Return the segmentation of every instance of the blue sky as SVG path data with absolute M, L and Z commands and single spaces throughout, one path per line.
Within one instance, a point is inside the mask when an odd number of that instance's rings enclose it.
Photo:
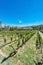
M 15 25 L 13 26 L 23 26 L 34 25 L 43 24 L 43 0 L 0 0 L 0 21 L 1 21 L 6 24 L 11 26 Z

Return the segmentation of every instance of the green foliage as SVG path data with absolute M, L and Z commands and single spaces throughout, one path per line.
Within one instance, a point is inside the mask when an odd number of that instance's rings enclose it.
M 18 48 L 20 47 L 20 39 L 18 39 L 17 49 Z
M 33 30 L 16 30 L 16 31 L 5 31 L 4 33 L 2 32 L 0 33 L 0 36 L 2 34 L 2 37 L 4 37 L 2 39 L 4 38 L 4 41 L 6 43 L 6 40 L 8 41 L 8 40 L 10 40 L 10 42 L 6 44 L 6 45 L 3 43 L 3 46 L 5 45 L 6 47 L 4 47 L 2 48 L 3 51 L 8 54 L 9 54 L 14 51 L 12 48 L 13 47 L 14 49 L 22 47 L 37 32 Z M 27 49 L 25 53 L 22 54 L 19 58 L 22 60 L 22 59 L 26 61 L 26 63 L 29 63 L 31 65 L 31 64 L 33 65 L 32 63 L 34 62 L 32 61 L 31 55 L 29 54 L 34 53 L 33 49 L 28 48 L 28 50 Z M 27 53 L 28 56 L 28 58 L 25 57 L 24 54 Z M 10 62 L 7 63 L 7 65 L 13 65 L 13 64 L 10 64 Z M 17 39 L 13 41 L 13 37 L 14 39 Z M 8 45 L 12 45 L 12 47 Z M 31 61 L 33 62 L 31 63 Z M 18 40 L 17 37 L 18 37 Z M 7 37 L 7 39 L 6 38 Z M 32 54 L 32 55 L 34 55 Z M 6 35 L 5 35 L 6 34 Z M 7 45 L 7 46 L 6 46 Z M 29 52 L 28 51 L 29 51 Z M 14 59 L 14 58 L 13 58 Z M 26 64 L 25 64 L 26 65 Z
M 37 48 L 40 48 L 42 43 L 42 39 L 38 31 L 37 34 L 36 45 Z
M 5 39 L 7 38 L 4 38 L 4 42 L 5 44 L 7 40 Z

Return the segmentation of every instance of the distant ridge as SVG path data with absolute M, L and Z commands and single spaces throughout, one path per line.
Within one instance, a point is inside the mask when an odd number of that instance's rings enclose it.
M 39 25 L 34 26 L 36 25 L 33 26 L 28 26 L 22 27 L 20 28 L 27 29 L 34 29 L 39 30 L 43 30 L 43 24 Z

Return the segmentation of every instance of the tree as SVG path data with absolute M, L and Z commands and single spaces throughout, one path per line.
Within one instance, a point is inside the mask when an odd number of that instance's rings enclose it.
M 0 30 L 2 30 L 2 22 L 0 20 Z
M 2 28 L 2 21 L 0 21 L 0 28 Z

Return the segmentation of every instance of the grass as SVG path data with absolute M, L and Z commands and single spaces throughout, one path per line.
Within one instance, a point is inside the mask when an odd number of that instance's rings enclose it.
M 13 61 L 16 58 L 16 63 L 18 63 L 19 60 L 19 64 L 18 65 L 34 65 L 33 58 L 36 52 L 35 47 L 33 46 L 33 44 L 32 44 L 36 40 L 36 36 L 35 36 L 35 40 L 34 40 L 34 37 L 29 41 L 30 42 L 30 44 L 29 43 L 27 43 L 28 46 L 27 47 L 25 47 L 25 49 L 24 48 L 22 53 L 18 53 L 13 57 Z M 30 44 L 32 45 L 31 47 Z M 28 44 L 29 44 L 29 45 Z
M 12 58 L 12 61 L 13 62 L 9 61 L 9 59 L 4 62 L 2 65 L 13 65 L 17 64 L 15 65 L 34 65 L 33 59 L 33 55 L 34 56 L 36 51 L 35 50 L 35 45 L 36 35 L 34 36 L 30 39 L 31 40 L 26 43 L 27 47 L 26 45 L 25 48 L 21 51 L 24 51 L 22 53 L 18 53 L 14 56 L 10 58 L 10 61 Z M 8 54 L 12 52 L 13 50 L 9 45 L 12 45 L 15 49 L 17 46 L 17 41 L 15 42 L 13 42 L 10 44 L 5 47 L 2 48 L 3 51 Z M 3 58 L 1 55 L 0 58 L 1 56 L 0 60 L 0 62 Z M 5 63 L 6 64 L 4 64 L 4 63 Z M 14 64 L 14 63 L 15 63 L 15 64 Z
M 2 61 L 4 57 L 0 55 L 0 65 L 14 65 L 16 64 L 14 63 L 8 59 L 9 60 L 7 60 L 3 63 L 1 64 L 1 60 Z

